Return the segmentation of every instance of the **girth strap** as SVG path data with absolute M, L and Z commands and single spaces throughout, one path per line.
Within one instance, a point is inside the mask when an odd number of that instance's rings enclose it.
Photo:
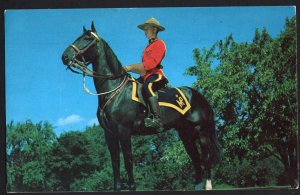
M 110 131 L 108 132 L 112 133 L 112 130 L 111 130 L 106 126 L 104 121 L 103 119 L 105 112 L 105 108 L 110 104 L 114 97 L 116 97 L 121 91 L 125 86 L 129 80 L 130 79 L 126 78 L 125 82 L 123 82 L 121 86 L 120 86 L 118 90 L 117 90 L 113 93 L 112 93 L 108 99 L 104 104 L 102 108 L 99 105 L 99 112 L 100 110 L 99 117 L 100 121 L 103 126 L 105 130 Z

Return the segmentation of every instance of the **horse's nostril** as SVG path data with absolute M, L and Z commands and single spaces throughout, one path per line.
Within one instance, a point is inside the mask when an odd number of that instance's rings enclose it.
M 64 64 L 67 64 L 69 62 L 68 57 L 69 56 L 65 54 L 63 55 L 62 56 L 62 60 Z

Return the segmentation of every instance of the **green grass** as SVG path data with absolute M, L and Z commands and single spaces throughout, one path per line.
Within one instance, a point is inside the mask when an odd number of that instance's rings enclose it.
M 233 186 L 226 184 L 215 184 L 217 185 L 213 185 L 213 190 L 247 190 L 264 189 L 291 189 L 291 187 L 289 186 L 273 186 L 275 185 L 269 186 L 261 186 L 245 187 L 239 187 Z
M 237 187 L 226 184 L 215 184 L 214 186 L 213 184 L 213 189 L 220 190 L 224 190 L 228 189 L 237 188 Z

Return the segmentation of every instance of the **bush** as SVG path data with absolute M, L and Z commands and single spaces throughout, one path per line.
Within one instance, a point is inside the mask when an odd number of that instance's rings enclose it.
M 110 167 L 107 167 L 106 169 L 99 171 L 94 172 L 93 174 L 83 179 L 79 179 L 75 180 L 76 181 L 71 184 L 71 191 L 111 191 L 113 186 L 112 185 L 112 171 Z
M 236 157 L 230 161 L 225 161 L 219 164 L 215 169 L 214 174 L 215 182 L 219 184 L 224 184 L 231 185 L 237 187 L 246 187 L 263 186 L 276 185 L 278 182 L 278 178 L 284 170 L 282 163 L 275 157 L 272 156 L 262 160 L 258 160 L 254 162 L 251 162 L 245 158 L 240 160 Z

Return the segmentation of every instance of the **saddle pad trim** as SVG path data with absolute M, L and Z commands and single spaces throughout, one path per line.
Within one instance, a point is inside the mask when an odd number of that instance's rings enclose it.
M 136 95 L 137 89 L 137 84 L 134 80 L 132 83 L 132 100 L 136 101 L 140 103 L 142 103 Z
M 159 102 L 160 107 L 161 106 L 170 107 L 176 110 L 183 115 L 191 108 L 191 106 L 189 102 L 184 94 L 180 89 L 176 88 L 175 88 L 179 93 L 181 95 L 182 99 L 178 98 L 180 99 L 176 100 L 179 104 L 179 105 L 184 104 L 186 104 L 186 107 L 183 109 L 173 104 L 166 102 Z M 137 96 L 137 84 L 136 82 L 132 82 L 132 100 L 137 102 L 142 103 L 138 97 Z M 182 101 L 183 100 L 185 101 Z

